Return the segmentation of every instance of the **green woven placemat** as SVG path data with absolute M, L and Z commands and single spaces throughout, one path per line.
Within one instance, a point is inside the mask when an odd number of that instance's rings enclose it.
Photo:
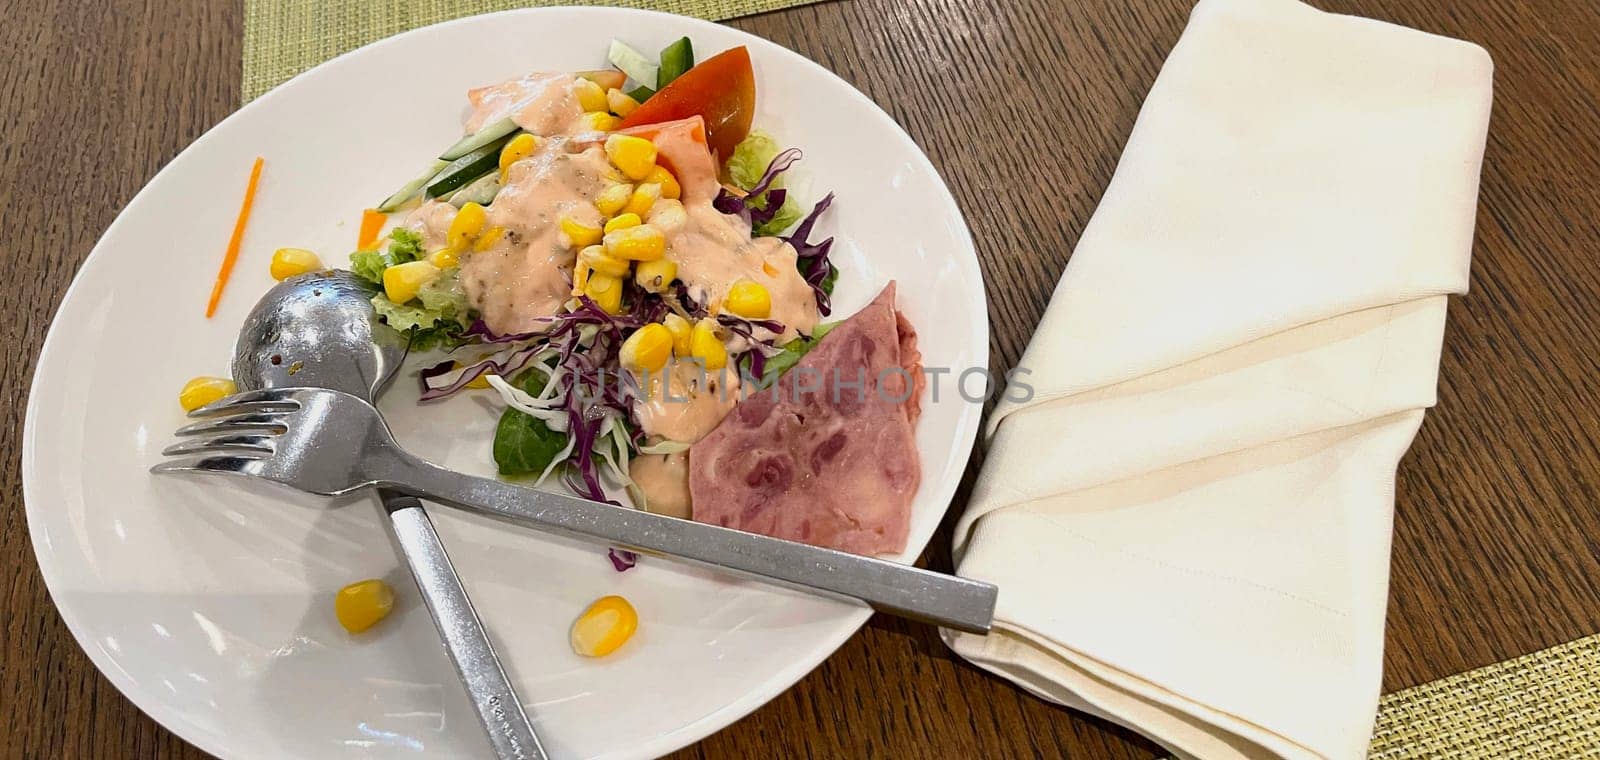
M 1383 696 L 1369 755 L 1374 760 L 1483 758 L 1510 759 L 1600 758 L 1600 633 L 1558 646 Z
M 300 72 L 347 51 L 400 32 L 454 18 L 514 8 L 580 4 L 654 9 L 712 20 L 720 20 L 813 3 L 821 0 L 598 0 L 582 3 L 540 0 L 245 0 L 242 95 L 246 103 Z

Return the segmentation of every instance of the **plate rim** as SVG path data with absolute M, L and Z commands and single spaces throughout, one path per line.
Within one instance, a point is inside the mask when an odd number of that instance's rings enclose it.
M 97 239 L 77 270 L 53 313 L 29 383 L 19 462 L 23 483 L 24 512 L 34 558 L 51 604 L 95 669 L 140 711 L 186 742 L 220 758 L 250 756 L 190 719 L 120 668 L 94 641 L 78 611 L 56 600 L 62 572 L 37 528 L 39 495 L 38 452 L 40 397 L 35 391 L 53 363 L 46 358 L 63 353 L 60 314 L 82 297 L 83 272 L 104 256 L 105 240 L 126 221 L 126 213 L 190 151 L 214 138 L 224 126 L 280 96 L 280 91 L 323 69 L 341 66 L 345 59 L 439 27 L 482 22 L 484 18 L 528 15 L 549 16 L 603 13 L 711 27 L 772 46 L 791 65 L 809 66 L 839 87 L 843 95 L 876 111 L 915 155 L 920 166 L 939 179 L 939 189 L 953 211 L 958 241 L 965 244 L 978 286 L 971 290 L 980 319 L 978 340 L 974 341 L 974 365 L 988 369 L 990 322 L 982 268 L 967 220 L 942 173 L 901 124 L 866 94 L 823 65 L 782 44 L 743 29 L 700 18 L 647 9 L 606 6 L 576 5 L 519 8 L 464 16 L 406 30 L 352 49 L 299 73 L 239 107 L 187 144 L 141 186 Z M 765 681 L 764 686 L 648 743 L 609 754 L 655 757 L 693 744 L 737 722 L 793 686 L 831 656 L 862 628 L 874 612 L 865 606 L 848 613 L 853 622 L 820 639 L 811 656 L 796 659 Z M 964 473 L 976 444 L 982 409 L 962 415 L 953 437 L 960 453 L 951 463 Z M 939 497 L 948 513 L 961 479 L 958 475 Z M 917 552 L 925 552 L 938 527 Z

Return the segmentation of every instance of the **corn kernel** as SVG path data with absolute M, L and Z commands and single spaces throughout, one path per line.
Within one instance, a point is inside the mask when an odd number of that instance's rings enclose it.
M 340 624 L 349 632 L 353 634 L 367 630 L 389 615 L 394 605 L 394 592 L 383 580 L 369 579 L 347 585 L 338 592 L 334 601 L 335 614 Z
M 432 264 L 441 269 L 447 269 L 459 265 L 459 253 L 453 249 L 447 248 L 433 252 L 427 256 L 427 261 Z
M 638 615 L 632 605 L 623 597 L 612 595 L 595 600 L 575 621 L 570 632 L 570 643 L 575 653 L 587 657 L 602 657 L 615 651 L 630 639 L 637 629 Z
M 593 81 L 587 79 L 579 78 L 573 83 L 573 91 L 582 109 L 587 112 L 605 112 L 608 108 L 608 99 L 605 89 Z
M 638 186 L 630 198 L 628 203 L 624 208 L 625 212 L 637 214 L 641 217 L 648 215 L 649 211 L 662 196 L 662 189 L 660 185 L 652 183 L 645 183 Z
M 690 357 L 702 361 L 706 370 L 719 370 L 725 367 L 727 363 L 726 347 L 716 334 L 716 323 L 714 319 L 706 318 L 696 323 L 692 329 L 690 339 Z
M 626 206 L 634 191 L 634 185 L 623 183 L 609 185 L 596 197 L 595 204 L 602 214 L 609 217 L 618 213 Z
M 670 284 L 676 278 L 678 264 L 664 257 L 654 261 L 640 262 L 635 273 L 635 280 L 645 291 L 658 293 L 665 292 Z
M 291 277 L 322 269 L 323 264 L 314 252 L 305 249 L 295 248 L 280 248 L 275 251 L 270 261 L 270 274 L 276 280 L 282 281 Z
M 673 337 L 670 331 L 662 324 L 652 323 L 641 327 L 628 337 L 621 347 L 619 357 L 623 366 L 629 369 L 658 372 L 665 366 L 672 353 Z
M 639 215 L 634 213 L 629 212 L 620 214 L 606 222 L 603 231 L 607 233 L 622 229 L 640 226 L 643 222 Z
M 589 275 L 591 271 L 590 267 L 581 258 L 576 261 L 574 266 L 573 287 L 571 291 L 571 296 L 576 297 L 584 294 L 586 289 Z
M 604 247 L 600 245 L 592 245 L 583 249 L 579 254 L 579 259 L 593 271 L 616 277 L 622 277 L 629 273 L 631 262 L 617 258 L 607 253 Z
M 562 232 L 568 239 L 570 247 L 580 249 L 601 242 L 603 232 L 600 228 L 587 225 L 570 216 L 562 216 L 559 225 Z
M 237 392 L 237 385 L 231 379 L 207 376 L 199 376 L 188 381 L 181 390 L 179 397 L 180 404 L 185 411 L 192 411 L 218 401 Z
M 765 319 L 770 315 L 771 307 L 770 293 L 765 286 L 748 279 L 740 279 L 731 285 L 723 306 L 733 314 L 750 319 Z
M 648 140 L 630 135 L 613 135 L 607 138 L 605 145 L 605 152 L 609 160 L 629 178 L 638 181 L 647 178 L 656 166 L 657 150 L 655 144 Z
M 661 197 L 675 200 L 681 198 L 681 186 L 674 175 L 664 167 L 656 166 L 647 177 L 641 181 L 661 185 Z
M 620 278 L 597 272 L 588 275 L 584 288 L 584 293 L 604 311 L 610 314 L 617 314 L 621 312 L 621 303 L 623 287 Z
M 441 272 L 440 268 L 425 259 L 387 267 L 382 275 L 385 293 L 389 300 L 396 304 L 402 304 L 414 299 L 422 287 L 440 276 Z
M 517 161 L 527 158 L 537 149 L 539 142 L 537 137 L 529 133 L 522 133 L 508 141 L 501 151 L 499 158 L 499 177 L 504 181 L 511 165 Z
M 604 235 L 604 244 L 608 253 L 620 258 L 638 261 L 651 261 L 661 258 L 665 252 L 665 236 L 656 228 L 648 224 L 613 231 Z
M 585 113 L 580 120 L 580 129 L 597 132 L 608 132 L 613 131 L 619 127 L 622 120 L 604 111 Z
M 500 226 L 494 226 L 483 232 L 474 245 L 474 251 L 484 251 L 494 246 L 504 235 L 506 231 L 504 227 Z
M 648 218 L 649 223 L 669 235 L 684 229 L 688 223 L 687 213 L 683 205 L 680 201 L 669 199 L 663 199 L 656 202 L 652 208 Z
M 452 220 L 447 232 L 447 247 L 458 251 L 468 248 L 481 232 L 486 220 L 486 212 L 480 204 L 473 202 L 468 202 L 461 207 Z
M 687 358 L 691 356 L 691 345 L 692 325 L 687 319 L 675 313 L 668 313 L 661 323 L 669 330 L 673 338 L 673 353 L 680 358 Z
M 625 118 L 638 108 L 640 102 L 618 89 L 613 88 L 606 92 L 607 103 L 610 111 L 620 117 Z

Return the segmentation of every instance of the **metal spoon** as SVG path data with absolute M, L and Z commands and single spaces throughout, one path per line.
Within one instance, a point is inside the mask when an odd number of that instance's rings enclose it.
M 263 296 L 245 322 L 235 348 L 232 375 L 242 391 L 297 386 L 327 388 L 374 400 L 394 377 L 408 348 L 401 334 L 378 321 L 370 301 L 373 293 L 363 281 L 347 272 L 333 270 L 309 274 L 283 281 Z M 423 598 L 498 757 L 537 760 L 547 757 L 421 502 L 414 497 L 380 490 L 379 495 Z

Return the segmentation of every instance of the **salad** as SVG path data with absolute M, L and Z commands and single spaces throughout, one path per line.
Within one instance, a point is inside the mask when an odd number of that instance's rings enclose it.
M 563 73 L 537 72 L 471 90 L 463 138 L 444 149 L 422 173 L 365 213 L 349 270 L 373 285 L 372 305 L 381 319 L 409 336 L 412 351 L 427 357 L 417 375 L 424 404 L 468 393 L 492 394 L 500 401 L 491 454 L 500 476 L 537 483 L 555 479 L 582 497 L 618 504 L 610 494 L 623 492 L 635 508 L 868 555 L 902 551 L 921 472 L 914 436 L 924 379 L 914 328 L 897 308 L 891 280 L 868 305 L 840 321 L 829 321 L 838 269 L 830 257 L 832 239 L 811 240 L 834 195 L 801 200 L 784 181 L 803 153 L 753 126 L 757 83 L 748 50 L 738 46 L 696 63 L 692 42 L 685 37 L 651 57 L 615 40 L 608 51 L 609 69 Z M 597 657 L 621 645 L 635 618 L 625 599 L 606 597 L 581 616 L 572 633 L 575 651 Z M 335 610 L 352 633 L 372 625 L 392 607 L 392 592 L 375 578 L 341 590 Z M 274 253 L 271 274 L 281 280 L 324 268 L 314 252 L 286 247 Z M 190 410 L 233 392 L 231 380 L 196 377 L 179 397 Z M 213 310 L 233 261 L 261 163 L 258 158 L 240 219 L 208 307 Z M 618 571 L 633 567 L 635 555 L 614 549 L 609 556 Z
M 382 289 L 372 303 L 387 324 L 410 333 L 414 349 L 445 349 L 449 357 L 420 371 L 425 402 L 491 387 L 505 403 L 491 450 L 500 475 L 541 480 L 558 477 L 577 494 L 606 501 L 608 484 L 626 489 L 636 506 L 688 517 L 687 478 L 674 476 L 687 447 L 711 431 L 737 402 L 741 375 L 763 379 L 792 363 L 820 336 L 837 270 L 828 258 L 831 240 L 810 242 L 811 229 L 832 199 L 824 196 L 805 214 L 782 180 L 802 153 L 753 128 L 755 76 L 746 48 L 732 48 L 695 65 L 692 43 L 685 37 L 652 59 L 617 40 L 609 48 L 610 70 L 532 74 L 471 91 L 466 136 L 442 152 L 436 163 L 377 207 L 399 219 L 381 246 L 352 254 L 350 269 Z

